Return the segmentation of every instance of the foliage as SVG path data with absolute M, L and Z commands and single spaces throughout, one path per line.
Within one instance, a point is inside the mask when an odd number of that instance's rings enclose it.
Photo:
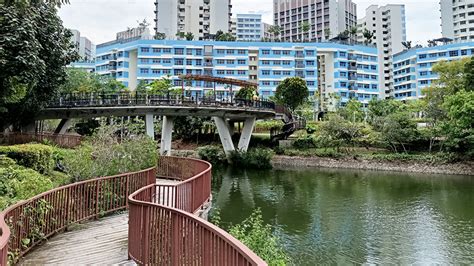
M 443 126 L 447 136 L 447 140 L 446 144 L 451 150 L 455 151 L 469 153 L 467 154 L 474 157 L 474 90 L 468 91 L 461 90 L 455 94 L 447 97 L 443 106 L 447 111 L 447 118 L 448 118 Z
M 166 39 L 166 34 L 164 33 L 157 32 L 154 37 L 155 40 L 162 40 Z
M 416 126 L 414 122 L 410 120 L 410 114 L 407 112 L 397 112 L 388 115 L 381 120 L 382 123 L 381 128 L 381 135 L 383 139 L 393 150 L 393 151 L 398 152 L 398 146 L 402 147 L 404 152 L 407 152 L 406 144 L 411 142 L 415 140 L 418 136 L 418 132 Z
M 209 162 L 214 165 L 222 164 L 222 163 L 226 162 L 226 156 L 223 149 L 219 146 L 215 146 L 209 145 L 209 146 L 198 147 L 198 154 L 201 159 Z
M 0 155 L 0 168 L 5 168 L 10 167 L 16 165 L 16 162 L 12 159 L 4 155 Z
M 354 122 L 362 122 L 364 119 L 365 114 L 364 113 L 362 109 L 362 103 L 355 99 L 350 99 L 347 103 L 345 107 L 339 110 L 340 115 L 346 119 L 344 120 L 348 120 Z
M 284 104 L 292 110 L 296 110 L 299 106 L 305 102 L 309 96 L 309 91 L 305 81 L 299 77 L 294 77 L 290 78 L 287 78 L 281 82 L 276 89 L 275 98 L 279 104 Z
M 181 93 L 181 89 L 173 89 L 173 85 L 172 80 L 170 77 L 170 75 L 154 81 L 148 86 L 149 88 L 149 93 L 152 94 L 163 96 L 172 95 L 176 95 Z
M 111 77 L 107 76 L 102 76 L 95 73 L 90 73 L 84 69 L 68 68 L 66 72 L 67 74 L 65 81 L 60 87 L 60 92 L 63 93 L 115 93 L 126 90 L 126 86 L 121 82 Z
M 319 147 L 332 147 L 337 149 L 338 151 L 341 146 L 346 145 L 351 146 L 355 146 L 357 139 L 362 136 L 362 126 L 358 123 L 350 122 L 346 120 L 338 114 L 333 114 L 328 116 L 328 120 L 321 123 L 320 129 L 321 131 L 318 139 Z
M 119 142 L 115 135 L 116 128 L 112 126 L 108 126 L 102 125 L 94 134 L 90 139 L 85 142 L 78 148 L 74 150 L 68 150 L 63 162 L 65 171 L 75 181 L 79 181 L 101 176 L 107 176 L 134 171 L 138 171 L 156 165 L 157 157 L 156 148 L 156 144 L 150 137 L 141 135 L 137 136 L 126 135 Z
M 280 120 L 264 120 L 262 121 L 257 121 L 255 125 L 255 129 L 258 131 L 270 131 L 271 129 L 276 127 L 280 128 L 285 124 Z
M 230 33 L 224 33 L 224 32 L 220 30 L 216 32 L 215 36 L 215 40 L 218 41 L 236 41 L 236 37 L 235 37 Z
M 174 126 L 173 128 L 175 133 L 177 137 L 185 140 L 189 140 L 191 139 L 198 134 L 200 129 L 202 128 L 204 124 L 204 120 L 201 118 L 197 117 L 183 116 L 179 116 L 174 119 Z
M 295 140 L 293 144 L 293 147 L 299 149 L 305 149 L 312 148 L 316 148 L 315 138 L 314 140 L 314 138 L 310 136 L 305 136 L 307 137 L 302 137 Z
M 52 147 L 41 144 L 21 144 L 23 145 L 5 146 L 0 146 L 0 154 L 3 154 L 16 161 L 20 165 L 33 169 L 41 173 L 48 173 L 52 170 L 54 166 L 53 151 Z
M 235 98 L 238 99 L 254 99 L 254 98 L 259 96 L 258 91 L 256 87 L 248 86 L 247 86 L 240 88 L 240 90 L 235 94 Z
M 240 167 L 258 169 L 271 169 L 272 167 L 271 161 L 273 157 L 274 153 L 271 149 L 261 148 L 253 148 L 255 149 L 250 149 L 246 152 L 240 151 L 235 151 L 231 153 L 229 159 L 232 165 Z
M 280 243 L 278 237 L 274 236 L 270 225 L 264 223 L 261 210 L 256 208 L 250 216 L 239 224 L 235 225 L 230 228 L 229 233 L 239 240 L 254 252 L 261 258 L 270 265 L 285 265 L 289 263 L 289 258 L 285 253 L 283 248 Z
M 364 42 L 365 45 L 368 45 L 372 43 L 373 39 L 375 36 L 375 34 L 371 31 L 365 28 L 363 32 Z
M 474 56 L 471 56 L 471 57 L 470 61 L 466 62 L 464 72 L 464 89 L 468 91 L 470 91 L 474 90 Z
M 28 8 L 22 8 L 15 4 L 0 5 L 0 70 L 0 125 L 0 129 L 13 124 L 17 126 L 29 123 L 34 119 L 34 115 L 56 95 L 66 76 L 65 66 L 77 59 L 78 55 L 71 40 L 72 33 L 64 28 L 56 10 L 55 6 L 42 3 L 42 1 L 7 1 L 11 3 L 22 2 L 28 4 Z

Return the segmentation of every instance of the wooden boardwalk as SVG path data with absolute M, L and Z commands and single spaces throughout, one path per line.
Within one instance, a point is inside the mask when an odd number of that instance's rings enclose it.
M 93 220 L 82 224 L 78 224 L 76 228 L 53 237 L 40 246 L 34 249 L 29 253 L 20 261 L 19 265 L 137 265 L 132 261 L 128 261 L 128 212 L 100 219 L 95 221 Z M 163 180 L 156 180 L 160 184 L 172 184 L 177 181 Z M 174 198 L 174 194 L 169 196 Z

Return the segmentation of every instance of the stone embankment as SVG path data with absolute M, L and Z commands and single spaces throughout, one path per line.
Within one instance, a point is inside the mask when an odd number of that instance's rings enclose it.
M 275 168 L 300 168 L 304 167 L 311 168 L 316 168 L 320 167 L 329 168 L 355 169 L 362 170 L 392 171 L 434 174 L 472 175 L 474 175 L 474 162 L 465 162 L 442 164 L 435 164 L 416 162 L 394 161 L 367 160 L 363 159 L 344 158 L 338 159 L 318 157 L 304 157 L 282 156 L 274 156 L 272 163 Z

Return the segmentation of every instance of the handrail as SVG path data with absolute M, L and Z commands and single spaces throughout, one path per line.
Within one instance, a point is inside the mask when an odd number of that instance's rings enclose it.
M 42 133 L 16 132 L 12 132 L 10 133 L 0 133 L 0 144 L 6 144 L 11 145 L 22 144 L 32 142 L 41 142 L 47 140 L 52 142 L 61 147 L 68 148 L 72 148 L 80 145 L 83 138 L 82 136 L 67 134 Z
M 275 110 L 275 103 L 264 99 L 236 99 L 232 97 L 226 97 L 222 95 L 208 96 L 201 96 L 185 95 L 186 93 L 179 95 L 174 95 L 170 93 L 164 94 L 151 94 L 139 92 L 119 92 L 117 93 L 72 93 L 62 94 L 56 99 L 49 104 L 46 108 L 63 108 L 86 107 L 107 107 L 130 106 L 191 106 L 195 107 L 198 106 L 205 107 L 209 106 L 228 107 L 243 107 L 268 110 Z
M 192 214 L 200 209 L 210 200 L 211 192 L 211 165 L 205 161 L 172 157 L 163 157 L 160 161 L 163 167 L 158 167 L 163 170 L 158 176 L 181 180 L 178 184 L 166 185 L 154 184 L 142 188 L 129 196 L 129 257 L 139 264 L 144 265 L 266 265 L 266 263 L 243 244 L 222 229 Z
M 95 218 L 113 212 L 128 208 L 128 195 L 140 188 L 155 183 L 156 175 L 156 166 L 141 171 L 93 179 L 60 187 L 43 193 L 25 201 L 19 202 L 0 213 L 0 265 L 7 265 L 9 252 L 17 257 L 22 256 L 29 252 L 32 248 L 51 236 L 66 229 L 71 224 Z

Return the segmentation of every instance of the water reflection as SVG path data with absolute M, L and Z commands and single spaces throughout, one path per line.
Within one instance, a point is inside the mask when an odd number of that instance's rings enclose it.
M 443 264 L 458 263 L 474 263 L 474 178 L 450 176 L 427 176 L 355 171 L 327 170 L 249 171 L 228 168 L 215 171 L 213 184 L 214 206 L 220 209 L 223 224 L 227 225 L 240 222 L 251 213 L 254 208 L 261 207 L 265 221 L 274 225 L 295 265 L 311 265 L 325 263 L 391 263 L 414 264 L 439 263 Z

